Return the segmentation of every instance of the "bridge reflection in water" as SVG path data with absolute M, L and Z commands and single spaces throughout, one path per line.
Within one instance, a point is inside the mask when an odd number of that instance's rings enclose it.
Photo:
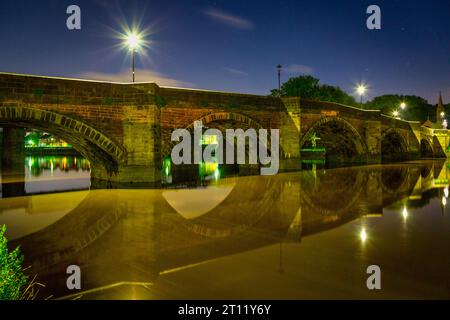
M 6 223 L 12 246 L 21 245 L 30 274 L 38 274 L 38 280 L 48 286 L 41 292 L 43 297 L 52 294 L 56 297 L 72 297 L 73 292 L 66 290 L 66 267 L 73 264 L 81 266 L 83 298 L 170 299 L 221 298 L 225 299 L 258 298 L 450 298 L 449 269 L 450 217 L 445 208 L 450 172 L 448 165 L 441 161 L 421 162 L 306 171 L 268 176 L 257 176 L 222 179 L 207 187 L 186 189 L 134 190 L 96 190 L 0 199 L 0 224 Z M 366 267 L 372 264 L 380 265 L 383 273 L 382 291 L 369 291 L 366 287 Z

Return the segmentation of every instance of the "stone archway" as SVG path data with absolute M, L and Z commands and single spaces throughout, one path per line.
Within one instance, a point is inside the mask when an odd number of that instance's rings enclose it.
M 308 147 L 310 143 L 309 140 L 314 133 L 321 139 L 317 142 L 317 146 L 326 148 L 327 159 L 333 162 L 347 162 L 364 161 L 367 153 L 367 147 L 358 131 L 349 122 L 342 118 L 338 117 L 324 117 L 314 123 L 310 129 L 302 136 L 300 143 L 301 148 Z
M 218 129 L 222 134 L 224 139 L 224 143 L 232 143 L 226 140 L 226 129 L 242 129 L 244 132 L 249 129 L 255 129 L 257 134 L 259 129 L 263 129 L 263 126 L 259 122 L 248 116 L 240 113 L 232 112 L 222 112 L 213 112 L 202 116 L 186 125 L 184 129 L 188 130 L 192 132 L 196 121 L 200 121 L 205 128 Z M 227 169 L 225 171 L 229 174 L 249 175 L 259 173 L 260 168 L 260 164 L 236 164 L 234 165 L 226 165 Z M 161 154 L 163 161 L 169 158 L 172 150 L 176 143 L 172 141 L 163 141 Z M 188 175 L 192 175 L 196 169 L 194 165 L 184 165 L 184 167 L 190 167 L 182 174 L 186 180 Z M 270 129 L 267 137 L 268 145 L 264 145 L 267 150 L 271 150 L 269 146 L 271 140 Z M 247 144 L 245 149 L 247 162 L 249 153 L 248 146 Z M 280 145 L 280 154 L 282 151 Z M 248 142 L 246 138 L 246 143 Z
M 421 157 L 428 158 L 432 158 L 434 154 L 433 149 L 431 142 L 427 139 L 421 139 L 420 144 Z
M 384 132 L 382 136 L 381 142 L 382 162 L 389 162 L 402 161 L 408 159 L 408 149 L 407 144 L 405 139 L 402 135 L 396 128 L 391 128 Z
M 193 130 L 195 121 L 201 121 L 203 125 L 210 124 L 214 122 L 218 123 L 223 122 L 233 122 L 238 123 L 245 124 L 245 127 L 252 128 L 258 130 L 263 128 L 260 123 L 245 115 L 237 113 L 231 112 L 214 112 L 205 115 L 190 123 L 185 126 L 184 129 Z M 171 141 L 168 143 L 164 143 L 162 155 L 164 159 L 164 157 L 170 155 L 172 149 L 175 144 Z
M 81 121 L 68 116 L 49 111 L 34 108 L 18 106 L 0 106 L 0 125 L 4 125 L 23 128 L 35 129 L 51 133 L 66 141 L 91 162 L 93 170 L 101 171 L 105 171 L 109 174 L 116 172 L 119 164 L 123 162 L 126 157 L 126 150 L 117 143 L 95 128 Z

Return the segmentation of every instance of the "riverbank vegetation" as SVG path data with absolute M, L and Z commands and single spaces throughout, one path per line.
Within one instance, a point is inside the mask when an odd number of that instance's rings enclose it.
M 39 289 L 42 285 L 35 282 L 35 277 L 32 279 L 25 275 L 25 270 L 22 266 L 24 258 L 19 247 L 15 248 L 12 252 L 8 250 L 7 240 L 5 236 L 6 226 L 2 225 L 0 228 L 0 300 L 29 300 L 33 299 L 37 296 Z

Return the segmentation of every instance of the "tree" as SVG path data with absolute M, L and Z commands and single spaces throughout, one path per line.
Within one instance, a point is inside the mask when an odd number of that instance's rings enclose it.
M 336 86 L 325 85 L 321 85 L 318 92 L 318 100 L 323 101 L 327 101 L 339 103 L 343 104 L 348 105 L 356 106 L 357 104 L 354 98 Z
M 271 96 L 294 97 L 301 97 L 302 99 L 324 101 L 340 103 L 350 105 L 356 105 L 354 98 L 349 95 L 337 86 L 325 85 L 321 85 L 319 79 L 308 75 L 306 76 L 300 76 L 291 78 L 281 86 L 281 93 L 276 89 L 271 91 Z
M 436 107 L 429 104 L 427 100 L 421 97 L 412 95 L 401 95 L 391 94 L 389 95 L 384 95 L 376 97 L 364 105 L 365 109 L 376 110 L 380 110 L 383 114 L 392 115 L 395 110 L 399 111 L 401 118 L 408 120 L 425 121 L 429 115 L 430 121 L 435 121 Z M 402 102 L 406 103 L 406 108 L 403 110 L 399 109 Z

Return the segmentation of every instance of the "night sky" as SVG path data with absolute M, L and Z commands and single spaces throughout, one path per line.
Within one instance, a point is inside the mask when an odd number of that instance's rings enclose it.
M 305 1 L 301 0 L 283 1 L 239 0 L 210 1 L 126 0 L 50 0 L 30 1 L 0 1 L 0 71 L 31 74 L 124 81 L 130 81 L 130 57 L 128 51 L 122 48 L 116 34 L 123 32 L 124 26 L 137 26 L 148 31 L 149 48 L 137 55 L 137 81 L 153 81 L 165 85 L 260 94 L 266 94 L 277 85 L 275 66 L 280 63 L 284 66 L 283 79 L 302 74 L 311 74 L 325 83 L 339 86 L 351 94 L 356 83 L 366 81 L 370 88 L 369 98 L 386 93 L 413 94 L 421 96 L 436 104 L 438 92 L 442 90 L 446 104 L 450 101 L 450 0 L 413 1 L 407 0 L 368 1 L 324 0 Z M 66 8 L 72 4 L 80 5 L 82 13 L 82 30 L 70 32 L 66 27 Z M 372 4 L 380 5 L 382 12 L 382 30 L 371 31 L 366 28 L 366 8 Z

